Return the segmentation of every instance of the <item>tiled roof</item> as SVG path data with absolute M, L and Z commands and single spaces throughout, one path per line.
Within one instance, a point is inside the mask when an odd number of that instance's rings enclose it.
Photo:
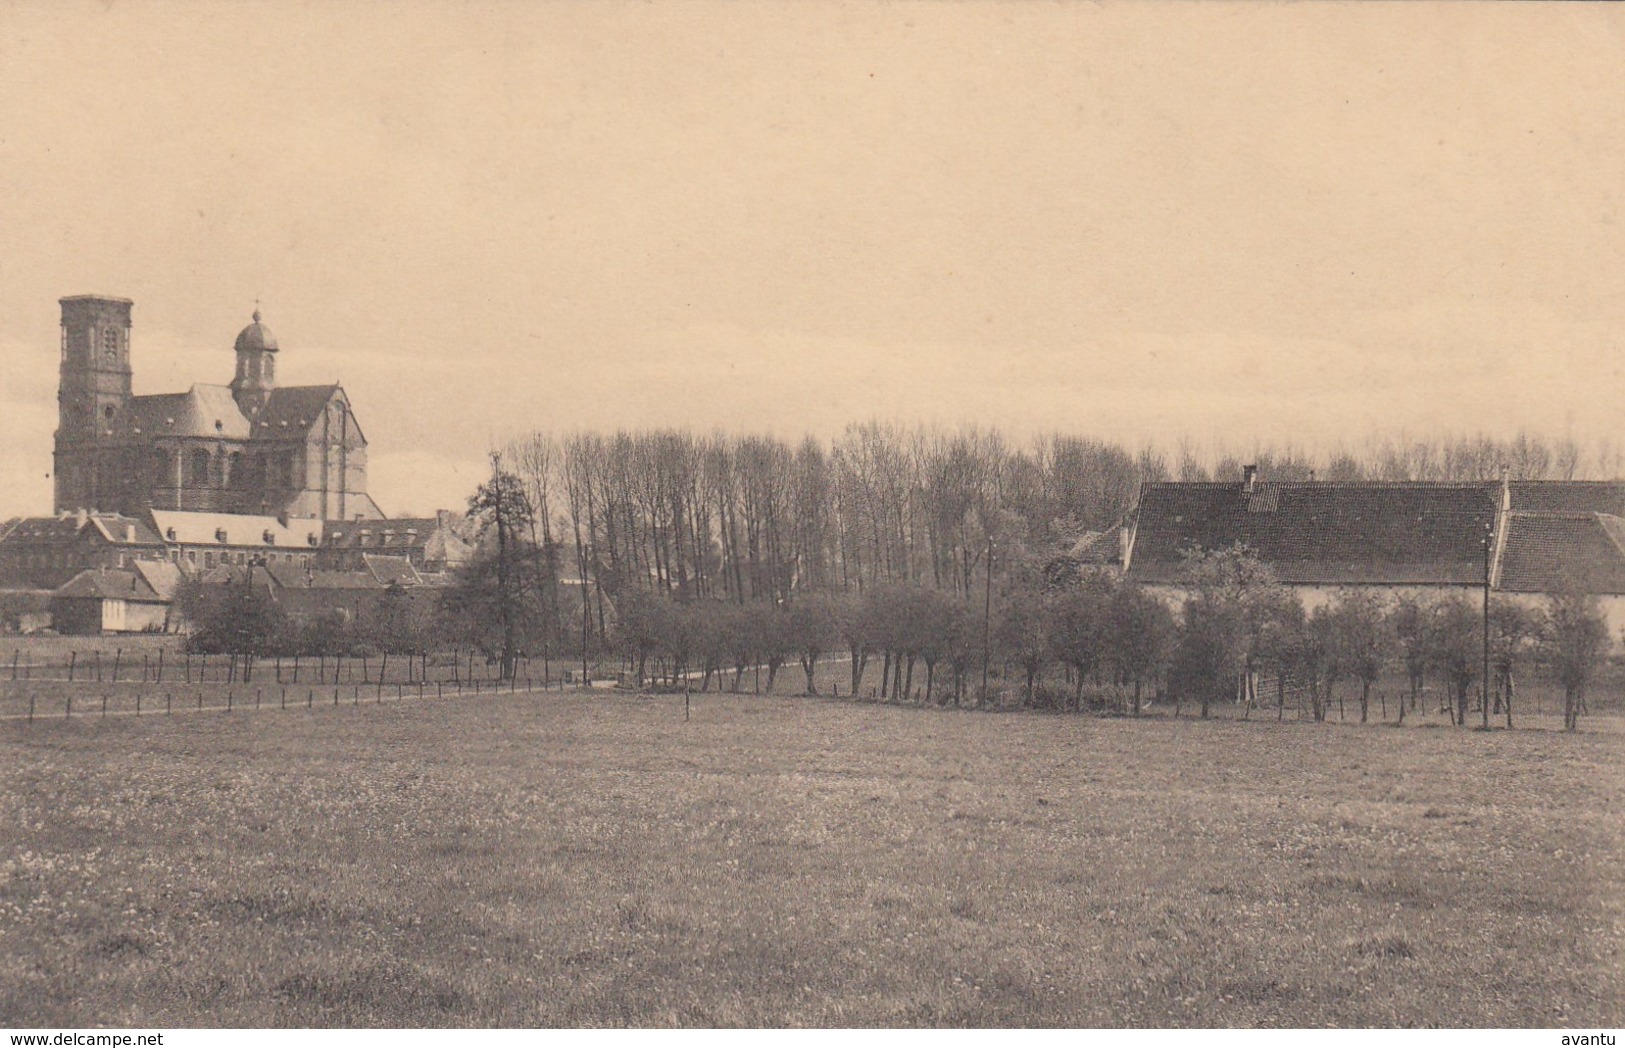
M 167 560 L 139 560 L 134 562 L 133 568 L 159 599 L 166 601 L 172 600 L 183 578 L 181 571 L 177 565 Z
M 137 571 L 98 568 L 82 571 L 56 590 L 53 595 L 60 598 L 86 598 L 132 600 L 146 602 L 158 602 L 163 600 Z
M 272 390 L 253 426 L 255 437 L 303 436 L 321 416 L 328 403 L 341 388 L 335 384 L 330 385 L 279 387 Z
M 161 545 L 161 540 L 145 521 L 117 514 L 103 513 L 88 514 L 82 524 L 77 514 L 68 513 L 52 517 L 35 517 L 19 518 L 0 528 L 0 542 L 22 543 L 45 542 L 54 543 L 72 541 L 85 527 L 93 527 L 106 542 L 118 545 Z M 128 530 L 135 528 L 133 541 Z
M 1183 576 L 1185 550 L 1215 550 L 1243 543 L 1267 563 L 1284 583 L 1332 585 L 1373 584 L 1403 585 L 1470 584 L 1483 578 L 1483 538 L 1500 504 L 1498 484 L 1350 483 L 1258 483 L 1250 494 L 1240 483 L 1154 483 L 1143 486 L 1128 577 L 1143 582 L 1179 582 Z
M 381 584 L 367 571 L 338 571 L 310 568 L 284 563 L 268 564 L 264 569 L 279 586 L 285 589 L 348 590 L 364 589 L 369 590 L 381 589 Z
M 1500 588 L 1507 591 L 1553 593 L 1575 586 L 1588 593 L 1625 594 L 1625 521 L 1616 516 L 1581 512 L 1577 513 L 1514 513 L 1509 516 L 1505 548 L 1502 554 Z
M 54 517 L 27 517 L 18 519 L 4 537 L 7 542 L 20 543 L 44 541 L 55 542 L 71 540 L 79 532 L 80 524 L 76 516 L 71 514 Z
M 150 512 L 157 531 L 166 541 L 191 545 L 260 546 L 270 549 L 315 549 L 321 538 L 324 522 L 310 518 L 288 518 L 285 524 L 275 516 L 177 511 L 155 509 Z
M 338 549 L 363 548 L 361 535 L 366 534 L 368 548 L 423 548 L 440 529 L 438 520 L 434 518 L 387 518 L 383 519 L 369 519 L 359 522 L 333 522 L 325 538 L 327 546 Z
M 162 540 L 145 521 L 116 514 L 90 514 L 89 525 L 94 526 L 106 541 L 120 545 L 139 545 L 162 546 Z
M 150 395 L 133 397 L 131 403 L 136 427 L 143 436 L 176 436 L 242 439 L 250 437 L 250 425 L 239 409 L 229 387 L 195 383 L 187 393 Z
M 1625 516 L 1625 481 L 1513 481 L 1508 484 L 1512 512 L 1583 512 L 1608 514 L 1614 516 Z
M 1121 565 L 1121 532 L 1124 525 L 1120 524 L 1102 532 L 1085 532 L 1069 551 L 1069 556 L 1082 565 Z
M 408 557 L 371 554 L 363 554 L 362 559 L 367 569 L 380 585 L 416 586 L 421 583 L 421 578 Z

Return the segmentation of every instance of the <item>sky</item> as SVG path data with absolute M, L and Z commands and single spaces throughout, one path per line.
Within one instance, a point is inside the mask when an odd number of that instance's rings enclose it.
M 49 512 L 60 296 L 98 292 L 134 299 L 134 391 L 165 392 L 232 378 L 232 341 L 257 304 L 280 343 L 279 382 L 343 382 L 370 444 L 370 493 L 394 515 L 463 505 L 494 444 L 527 431 L 666 426 L 832 436 L 854 420 L 996 425 L 1018 438 L 1053 429 L 1130 442 L 1290 443 L 1313 452 L 1376 434 L 1536 433 L 1590 440 L 1625 438 L 1625 228 L 1625 11 L 1618 5 L 1203 3 L 231 3 L 0 3 L 0 515 Z

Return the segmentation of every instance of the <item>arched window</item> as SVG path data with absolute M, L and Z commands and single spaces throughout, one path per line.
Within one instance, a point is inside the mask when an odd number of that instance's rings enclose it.
M 200 448 L 194 450 L 191 454 L 191 462 L 190 483 L 195 486 L 206 486 L 210 483 L 211 461 L 210 451 Z
M 227 472 L 224 483 L 231 486 L 240 487 L 244 486 L 247 479 L 242 473 L 243 455 L 239 452 L 232 452 L 226 462 Z
M 170 460 L 169 455 L 162 449 L 153 449 L 150 458 L 151 482 L 152 486 L 166 486 L 171 483 Z

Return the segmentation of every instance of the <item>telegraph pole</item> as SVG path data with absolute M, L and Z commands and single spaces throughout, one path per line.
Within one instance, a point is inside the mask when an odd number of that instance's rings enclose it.
M 987 698 L 989 678 L 991 610 L 991 587 L 994 551 L 993 539 L 989 535 L 986 573 L 984 607 L 984 651 L 981 695 L 979 697 L 979 705 L 985 703 Z
M 1483 542 L 1484 557 L 1483 604 L 1483 624 L 1482 653 L 1483 659 L 1481 684 L 1482 718 L 1482 727 L 1487 730 L 1489 726 L 1490 698 L 1489 684 L 1490 662 L 1490 605 L 1491 585 L 1492 525 L 1486 524 Z

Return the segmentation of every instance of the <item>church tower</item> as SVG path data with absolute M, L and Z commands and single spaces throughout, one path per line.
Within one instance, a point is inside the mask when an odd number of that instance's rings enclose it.
M 122 298 L 86 295 L 61 298 L 61 356 L 59 386 L 59 426 L 55 439 L 55 506 L 57 510 L 117 508 L 130 481 L 123 451 L 130 431 L 131 382 L 130 343 L 132 300 Z
M 260 311 L 256 308 L 252 316 L 252 322 L 239 333 L 235 342 L 236 372 L 230 387 L 233 396 L 244 416 L 252 421 L 259 415 L 275 385 L 275 360 L 279 347 L 273 334 L 262 324 Z

